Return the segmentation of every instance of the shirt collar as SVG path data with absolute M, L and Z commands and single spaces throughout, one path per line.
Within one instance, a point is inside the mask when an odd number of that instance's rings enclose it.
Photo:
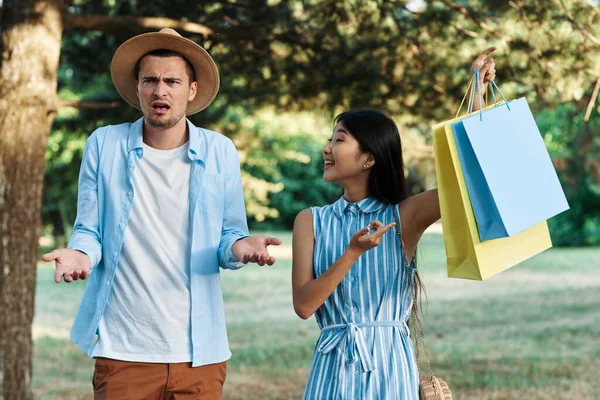
M 345 211 L 354 212 L 372 213 L 381 210 L 386 204 L 380 201 L 373 197 L 366 198 L 355 203 L 351 203 L 346 200 L 342 195 L 333 205 L 333 209 L 337 216 L 341 218 Z
M 128 135 L 128 151 L 130 151 L 142 148 L 143 138 L 143 116 L 130 125 Z
M 206 158 L 206 151 L 208 147 L 203 141 L 200 135 L 199 129 L 195 126 L 194 126 L 190 120 L 186 118 L 189 135 L 189 149 L 188 154 L 191 160 L 199 160 L 204 161 Z M 143 125 L 144 117 L 142 117 L 130 125 L 128 136 L 128 151 L 130 151 L 142 148 L 143 138 Z

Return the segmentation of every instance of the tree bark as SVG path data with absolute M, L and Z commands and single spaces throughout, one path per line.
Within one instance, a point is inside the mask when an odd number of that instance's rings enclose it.
M 11 400 L 31 399 L 32 355 L 32 339 L 31 328 L 34 312 L 34 298 L 36 283 L 36 272 L 46 146 L 56 107 L 57 74 L 62 32 L 62 0 L 3 0 L 1 34 L 2 57 L 0 67 L 0 311 L 0 399 Z

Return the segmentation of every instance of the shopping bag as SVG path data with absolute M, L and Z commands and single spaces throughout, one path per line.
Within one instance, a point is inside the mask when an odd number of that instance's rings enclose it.
M 525 98 L 521 98 L 487 109 L 451 124 L 467 188 L 473 209 L 481 241 L 515 235 L 568 209 L 568 204 L 557 175 L 536 123 Z M 492 82 L 492 89 L 498 87 Z
M 443 122 L 433 127 L 433 136 L 436 172 L 444 240 L 447 258 L 448 277 L 478 280 L 485 280 L 551 247 L 552 245 L 546 221 L 540 222 L 512 236 L 485 241 L 480 240 L 470 198 L 466 185 L 452 127 L 452 123 L 465 119 L 463 117 Z

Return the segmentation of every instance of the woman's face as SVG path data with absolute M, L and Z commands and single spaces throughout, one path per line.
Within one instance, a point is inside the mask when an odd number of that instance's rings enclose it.
M 323 149 L 324 165 L 324 173 L 323 178 L 325 181 L 340 184 L 344 187 L 343 183 L 359 177 L 364 179 L 366 173 L 367 177 L 369 169 L 374 163 L 369 153 L 361 153 L 359 143 L 344 127 L 340 121 L 334 128 L 332 136 L 329 142 Z

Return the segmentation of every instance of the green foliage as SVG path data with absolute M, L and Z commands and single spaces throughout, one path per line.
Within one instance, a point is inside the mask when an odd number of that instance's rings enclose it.
M 221 74 L 221 88 L 216 102 L 205 111 L 190 118 L 195 124 L 219 131 L 233 138 L 241 153 L 244 185 L 250 222 L 271 221 L 275 225 L 290 227 L 296 213 L 306 207 L 331 202 L 338 194 L 338 189 L 321 181 L 320 148 L 331 129 L 331 117 L 344 109 L 363 107 L 377 108 L 393 116 L 400 126 L 410 191 L 416 192 L 433 186 L 433 166 L 430 142 L 430 125 L 454 115 L 468 80 L 468 66 L 480 51 L 494 44 L 499 49 L 493 56 L 497 66 L 497 79 L 508 98 L 525 95 L 535 112 L 573 106 L 573 112 L 540 118 L 552 122 L 543 129 L 546 138 L 567 147 L 552 154 L 560 160 L 577 160 L 567 136 L 583 131 L 586 125 L 571 120 L 582 113 L 596 77 L 600 75 L 600 13 L 597 1 L 577 0 L 569 2 L 563 0 L 506 2 L 497 0 L 452 1 L 299 1 L 247 0 L 194 2 L 186 0 L 72 0 L 68 8 L 59 69 L 59 97 L 73 101 L 118 102 L 119 106 L 105 109 L 61 109 L 50 139 L 43 220 L 56 233 L 64 233 L 75 212 L 74 184 L 80 160 L 76 149 L 81 147 L 84 138 L 98 126 L 136 120 L 141 114 L 121 101 L 111 83 L 109 69 L 111 58 L 119 44 L 136 34 L 151 30 L 142 21 L 112 25 L 108 19 L 94 30 L 73 29 L 73 22 L 80 16 L 93 15 L 110 18 L 124 16 L 168 18 L 203 25 L 211 31 L 205 35 L 179 29 L 183 35 L 203 45 L 215 59 Z M 596 202 L 595 167 L 584 167 L 586 179 L 579 179 L 574 165 L 568 173 L 576 182 L 568 192 L 572 210 L 552 221 L 556 244 L 596 244 L 600 221 L 588 211 Z M 590 152 L 598 147 L 583 147 Z
M 70 236 L 76 213 L 79 165 L 81 161 L 87 133 L 83 132 L 69 132 L 65 129 L 58 128 L 53 131 L 49 138 L 46 154 L 46 170 L 44 190 L 44 198 L 42 210 L 43 223 L 59 241 Z M 56 245 L 66 244 L 60 242 Z
M 267 226 L 291 228 L 296 214 L 303 209 L 316 205 L 323 205 L 334 201 L 340 194 L 339 187 L 324 182 L 322 178 L 323 170 L 322 148 L 331 134 L 332 127 L 326 118 L 307 112 L 278 114 L 272 109 L 265 108 L 256 112 L 252 115 L 244 115 L 242 108 L 230 107 L 228 115 L 221 122 L 221 126 L 235 128 L 237 132 L 229 132 L 226 128 L 224 133 L 233 138 L 236 145 L 240 150 L 247 207 L 251 226 L 261 223 L 267 218 L 276 218 L 275 222 L 267 220 Z
M 334 202 L 341 194 L 341 188 L 336 185 L 323 181 L 323 170 L 322 143 L 306 140 L 298 144 L 298 152 L 305 155 L 306 159 L 288 159 L 280 163 L 278 167 L 281 172 L 284 189 L 271 195 L 271 205 L 280 211 L 279 225 L 290 229 L 297 214 L 304 209 L 314 206 L 320 206 Z
M 537 121 L 558 172 L 570 206 L 569 210 L 551 219 L 549 223 L 554 244 L 566 246 L 600 245 L 600 134 L 600 119 L 597 115 L 600 111 L 600 106 L 595 107 L 594 116 L 588 122 L 584 121 L 583 113 L 572 104 L 565 104 L 555 109 L 546 110 L 539 115 Z

